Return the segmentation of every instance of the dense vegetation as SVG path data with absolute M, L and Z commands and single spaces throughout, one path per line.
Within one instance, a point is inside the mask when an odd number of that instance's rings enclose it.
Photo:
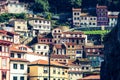
M 97 4 L 104 5 L 108 6 L 108 9 L 111 10 L 118 10 L 118 11 L 120 10 L 120 6 L 119 3 L 120 5 L 120 0 L 20 0 L 21 2 L 32 3 L 34 4 L 30 4 L 30 9 L 34 11 L 35 12 L 51 12 L 57 14 L 57 13 L 70 12 L 73 6 L 74 7 L 78 7 L 76 8 L 82 7 L 84 10 L 84 8 L 87 9 L 91 8 L 95 8 Z
M 23 13 L 19 14 L 15 14 L 3 13 L 5 14 L 1 14 L 0 17 L 0 22 L 8 22 L 11 18 L 24 19 L 26 18 L 26 15 Z

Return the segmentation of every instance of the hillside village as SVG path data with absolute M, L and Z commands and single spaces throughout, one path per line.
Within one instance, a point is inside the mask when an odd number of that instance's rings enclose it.
M 33 14 L 27 9 L 27 5 L 18 1 L 14 0 L 10 1 L 9 2 L 1 1 L 0 4 L 0 14 L 7 13 L 14 13 L 12 14 L 21 13 L 26 13 L 27 21 L 26 19 L 22 19 L 12 18 L 7 22 L 1 23 L 0 26 L 0 76 L 0 80 L 91 80 L 91 77 L 95 80 L 100 80 L 99 73 L 100 75 L 100 69 L 101 63 L 104 59 L 104 47 L 102 43 L 102 37 L 108 32 L 117 24 L 117 20 L 119 12 L 111 12 L 107 10 L 107 6 L 96 5 L 96 13 L 95 15 L 91 15 L 88 13 L 84 13 L 81 8 L 72 8 L 71 11 L 72 25 L 70 26 L 59 26 L 59 25 L 55 28 L 52 27 L 52 20 L 49 20 L 42 17 L 38 15 Z M 96 31 L 95 33 L 93 32 Z

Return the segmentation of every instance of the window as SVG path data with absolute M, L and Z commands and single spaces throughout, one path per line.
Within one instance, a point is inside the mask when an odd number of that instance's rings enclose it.
M 24 64 L 20 64 L 20 69 L 24 70 L 22 69 L 24 69 Z
M 76 15 L 76 13 L 73 14 Z
M 3 58 L 2 61 L 2 66 L 7 66 L 7 59 Z
M 53 73 L 54 74 L 56 74 L 56 70 L 54 68 Z
M 84 67 L 81 68 L 84 70 Z
M 57 80 L 55 78 L 52 80 Z
M 81 51 L 76 51 L 77 54 L 81 54 Z
M 89 68 L 90 67 L 86 67 L 87 71 Z
M 6 71 L 2 71 L 2 79 L 4 80 L 5 79 L 6 80 Z
M 20 80 L 24 80 L 24 77 L 22 76 L 21 75 Z
M 41 26 L 38 27 L 41 28 Z
M 21 54 L 17 54 L 18 58 L 21 58 Z
M 17 26 L 18 29 L 20 29 L 20 26 Z
M 0 46 L 0 50 L 2 53 L 2 46 Z
M 14 53 L 11 53 L 11 57 L 14 57 Z
M 44 80 L 47 80 L 47 78 L 44 78 Z
M 48 48 L 46 47 L 48 46 L 44 46 L 44 49 Z
M 62 72 L 62 76 L 63 75 L 66 73 Z
M 69 44 L 68 47 L 69 48 L 70 48 Z
M 13 69 L 17 69 L 17 64 L 13 64 Z
M 38 49 L 40 49 L 40 46 L 38 46 Z
M 46 67 L 44 67 L 44 73 L 48 73 L 48 68 Z
M 71 47 L 74 48 L 74 46 Z
M 13 76 L 13 80 L 17 80 L 17 76 Z
M 37 20 L 35 20 L 35 23 L 37 23 Z

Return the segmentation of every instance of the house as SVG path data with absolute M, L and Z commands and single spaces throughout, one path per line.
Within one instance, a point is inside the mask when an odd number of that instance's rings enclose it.
M 72 8 L 72 12 L 73 22 L 73 26 L 78 26 L 79 28 L 81 20 L 80 17 L 81 13 L 81 9 L 79 8 Z
M 24 3 L 20 3 L 17 1 L 15 1 L 11 0 L 13 1 L 8 1 L 7 10 L 8 8 L 8 13 L 13 13 L 18 14 L 23 13 L 27 13 L 27 5 Z
M 56 54 L 52 54 L 50 58 L 52 60 L 50 61 L 55 61 L 61 64 L 67 65 L 65 64 L 67 64 L 69 59 L 70 59 L 68 56 L 64 55 Z
M 67 32 L 63 32 L 61 35 L 61 39 L 60 42 L 63 43 L 67 43 L 71 42 L 79 45 L 85 45 L 87 42 L 87 34 L 86 36 L 83 32 L 75 31 L 71 32 L 73 31 L 65 31 Z
M 27 52 L 25 55 L 26 60 L 29 60 L 27 61 L 32 62 L 40 59 L 43 60 L 48 60 L 48 56 L 46 56 L 32 52 Z
M 14 27 L 14 31 L 21 35 L 26 36 L 26 37 L 30 36 L 30 34 L 28 30 L 27 23 L 27 21 L 23 19 L 17 19 L 9 21 L 9 25 L 13 26 Z
M 36 60 L 38 61 L 34 61 L 29 64 L 29 69 L 28 67 L 29 71 L 29 74 L 28 72 L 29 76 L 29 80 L 48 80 L 49 75 L 48 77 L 49 71 L 49 66 L 47 65 L 49 65 L 47 60 Z M 50 64 L 50 80 L 68 80 L 68 67 L 64 65 L 58 63 L 54 61 L 51 61 Z
M 88 60 L 91 61 L 91 66 L 93 67 L 93 71 L 97 71 L 96 72 L 100 71 L 101 62 L 105 59 L 102 58 L 104 58 L 103 54 L 104 56 L 103 51 L 104 46 L 102 45 L 95 45 L 97 46 L 93 45 L 95 46 L 86 46 L 85 49 Z
M 116 15 L 110 15 L 108 16 L 109 20 L 109 27 L 113 27 L 117 25 L 118 16 Z
M 9 58 L 10 54 L 9 47 L 11 44 L 11 42 L 10 41 L 0 40 L 0 80 L 10 80 L 10 66 L 9 61 L 10 63 L 10 56 Z
M 0 30 L 0 40 L 3 40 L 13 42 L 15 44 L 19 44 L 20 42 L 19 41 L 20 37 L 19 34 L 18 34 L 14 32 L 9 32 L 4 30 Z
M 7 10 L 7 2 L 5 1 L 0 1 L 0 14 L 5 13 L 9 12 Z
M 38 37 L 37 35 L 37 40 L 39 44 L 49 44 L 47 45 L 52 44 L 53 44 L 53 42 L 52 38 L 47 38 L 39 35 Z
M 53 54 L 64 55 L 66 55 L 66 46 L 63 44 L 54 44 L 53 50 Z
M 101 6 L 97 5 L 96 8 L 97 20 L 97 26 L 108 26 L 108 22 L 109 24 L 108 19 L 108 11 L 107 6 Z
M 66 51 L 66 55 L 69 56 L 70 59 L 83 58 L 83 50 L 82 45 L 80 45 L 73 43 L 65 43 Z
M 74 63 L 74 60 L 68 60 L 68 64 L 67 64 L 69 67 L 68 73 L 69 75 L 69 79 L 67 80 L 76 80 L 80 78 L 83 78 L 83 74 L 81 70 L 81 66 L 78 64 Z
M 60 42 L 61 36 L 63 31 L 59 28 L 56 28 L 52 30 L 53 42 L 53 43 L 58 44 L 62 43 Z
M 10 80 L 27 80 L 27 66 L 29 61 L 27 59 L 26 61 L 25 55 L 27 52 L 26 53 L 27 49 L 26 47 L 22 47 L 19 45 L 11 45 L 10 48 Z
M 69 72 L 68 70 L 69 78 L 68 80 L 76 80 L 80 78 L 83 78 L 84 74 L 84 73 L 91 72 L 92 68 L 90 65 L 90 61 L 89 63 L 88 59 L 78 59 L 74 60 L 68 60 L 67 66 L 68 64 L 69 68 Z
M 35 43 L 37 44 L 32 45 L 32 50 L 33 48 L 34 53 L 40 54 L 46 56 L 48 56 L 49 52 L 49 45 L 47 44 Z
M 91 76 L 87 76 L 83 78 L 79 79 L 76 80 L 100 80 L 100 75 L 89 75 Z
M 30 18 L 28 22 L 29 24 L 30 26 L 31 24 L 32 29 L 31 27 L 33 34 L 32 32 L 33 36 L 36 36 L 40 34 L 46 33 L 50 33 L 51 31 L 51 21 L 50 20 L 46 20 L 42 18 Z

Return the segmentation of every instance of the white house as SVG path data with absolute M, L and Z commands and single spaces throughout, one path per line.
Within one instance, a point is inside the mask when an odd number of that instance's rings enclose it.
M 117 16 L 113 15 L 110 15 L 108 16 L 109 20 L 109 27 L 114 27 L 117 23 L 118 16 L 116 15 Z
M 41 44 L 37 43 L 37 44 L 32 45 L 33 50 L 35 53 L 47 56 L 49 52 L 49 45 L 45 44 Z
M 9 3 L 8 4 L 8 13 L 27 13 L 27 8 L 26 4 L 17 2 L 11 2 Z
M 29 61 L 25 59 L 25 55 L 27 50 L 27 48 L 22 46 L 22 47 L 19 45 L 11 45 L 10 48 L 10 80 L 27 80 L 27 66 Z
M 73 17 L 73 25 L 76 26 L 80 26 L 80 21 L 81 9 L 79 8 L 72 8 L 73 14 L 72 13 Z
M 97 17 L 95 16 L 90 16 L 86 14 L 81 14 L 80 18 L 81 20 L 80 25 L 81 23 L 81 27 L 96 27 L 97 25 Z
M 39 34 L 46 33 L 50 33 L 51 31 L 51 21 L 50 20 L 46 20 L 41 18 L 31 18 L 33 19 L 29 19 L 28 23 L 32 26 L 33 34 L 33 36 L 37 36 Z

